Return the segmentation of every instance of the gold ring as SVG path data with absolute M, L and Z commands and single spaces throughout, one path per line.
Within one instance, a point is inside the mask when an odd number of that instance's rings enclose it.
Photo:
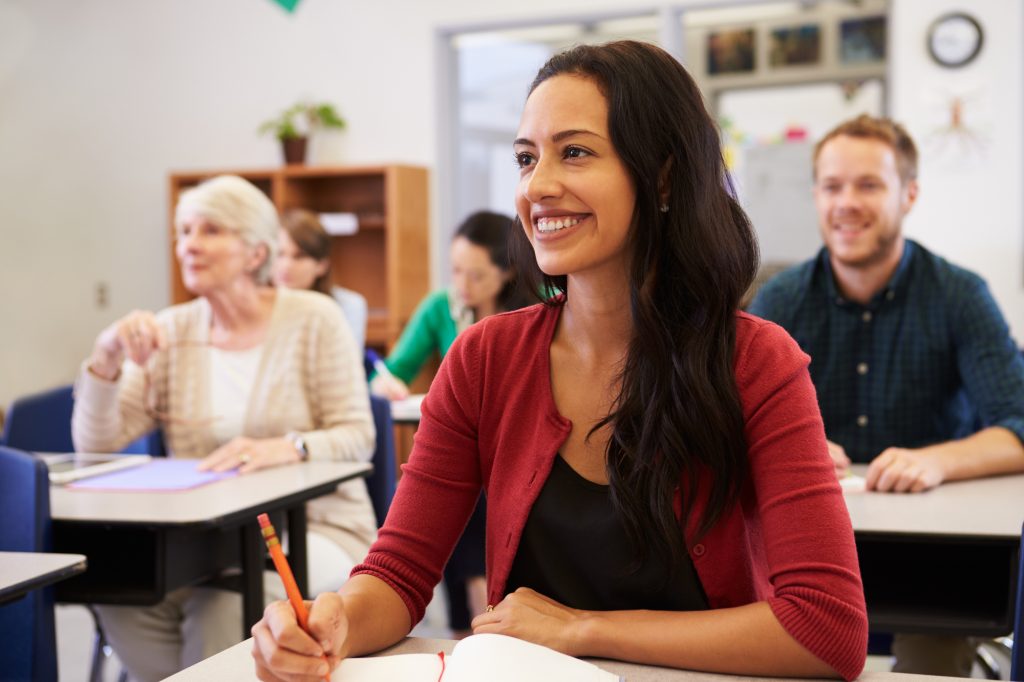
M 249 463 L 251 460 L 251 456 L 246 453 L 241 453 L 238 457 L 240 464 L 244 465 Z
M 494 606 L 489 604 L 486 607 L 485 612 L 490 612 L 494 611 Z

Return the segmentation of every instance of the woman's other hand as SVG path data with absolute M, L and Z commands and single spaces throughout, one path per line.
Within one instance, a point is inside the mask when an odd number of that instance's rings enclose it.
M 156 321 L 154 314 L 148 311 L 136 311 L 132 312 L 116 321 L 103 330 L 97 337 L 89 364 L 89 369 L 96 375 L 109 380 L 116 379 L 125 356 L 139 365 L 144 365 L 155 351 L 166 347 L 166 338 L 163 330 Z
M 307 602 L 309 634 L 300 628 L 291 605 L 285 601 L 274 602 L 266 608 L 263 618 L 252 628 L 253 642 L 252 654 L 255 664 L 257 677 L 265 682 L 301 681 L 318 682 L 337 667 L 343 657 L 342 652 L 348 632 L 348 619 L 345 611 L 343 598 L 338 593 L 323 593 L 313 603 Z
M 200 461 L 197 468 L 202 471 L 222 472 L 238 469 L 241 474 L 261 469 L 301 461 L 301 456 L 291 441 L 285 438 L 271 438 L 257 439 L 245 437 L 236 437 L 216 450 Z
M 570 655 L 578 655 L 579 625 L 588 613 L 567 607 L 529 588 L 520 587 L 514 592 L 508 595 L 494 608 L 474 618 L 471 624 L 474 634 L 491 633 L 507 635 L 542 645 Z
M 391 375 L 379 373 L 370 381 L 370 389 L 373 394 L 387 398 L 389 400 L 401 400 L 407 398 L 410 394 L 408 386 L 399 379 Z

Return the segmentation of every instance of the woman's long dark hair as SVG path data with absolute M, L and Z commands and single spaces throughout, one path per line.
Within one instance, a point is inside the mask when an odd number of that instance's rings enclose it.
M 630 173 L 636 192 L 631 234 L 630 300 L 634 329 L 620 378 L 620 391 L 609 414 L 592 432 L 609 424 L 611 433 L 607 449 L 607 469 L 613 499 L 636 550 L 637 563 L 661 556 L 675 570 L 684 555 L 680 523 L 673 512 L 673 496 L 682 479 L 683 520 L 691 516 L 701 469 L 710 471 L 711 487 L 698 493 L 708 497 L 697 535 L 703 535 L 737 499 L 747 476 L 747 449 L 742 411 L 733 369 L 737 306 L 757 271 L 758 249 L 748 218 L 726 189 L 726 175 L 717 128 L 705 109 L 698 87 L 680 64 L 661 48 L 639 42 L 621 41 L 598 46 L 579 46 L 552 57 L 540 70 L 529 92 L 556 75 L 570 74 L 592 79 L 608 101 L 611 142 Z M 513 241 L 517 269 L 531 291 L 567 291 L 567 277 L 543 275 L 521 228 Z M 662 189 L 667 191 L 667 212 L 662 212 Z
M 497 296 L 496 307 L 499 312 L 506 312 L 518 309 L 535 302 L 533 298 L 528 296 L 519 285 L 516 270 L 511 261 L 510 248 L 511 233 L 518 231 L 517 225 L 510 216 L 488 211 L 479 211 L 467 217 L 458 227 L 452 238 L 462 237 L 487 251 L 490 261 L 510 277 Z

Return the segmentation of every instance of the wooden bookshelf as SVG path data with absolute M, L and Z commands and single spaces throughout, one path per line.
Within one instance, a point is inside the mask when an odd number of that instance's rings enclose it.
M 380 166 L 290 166 L 266 170 L 229 169 L 173 173 L 169 177 L 169 221 L 172 245 L 175 206 L 182 191 L 216 175 L 236 174 L 252 182 L 270 197 L 280 212 L 296 208 L 303 208 L 316 212 L 346 212 L 358 215 L 359 229 L 354 235 L 333 235 L 331 249 L 332 277 L 336 285 L 357 291 L 368 300 L 367 346 L 387 353 L 429 288 L 428 172 L 425 168 L 402 165 Z M 170 250 L 171 291 L 173 304 L 188 300 L 192 297 L 183 284 L 173 246 Z

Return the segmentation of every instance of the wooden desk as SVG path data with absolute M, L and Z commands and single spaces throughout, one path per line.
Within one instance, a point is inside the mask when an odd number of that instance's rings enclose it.
M 844 495 L 855 532 L 871 628 L 880 631 L 989 636 L 1007 635 L 1013 628 L 1017 574 L 1024 509 L 1024 474 L 944 484 L 930 491 L 916 494 L 849 492 Z M 853 473 L 864 476 L 866 465 L 853 466 Z
M 305 502 L 334 491 L 339 482 L 366 475 L 373 469 L 369 463 L 310 462 L 267 469 L 189 490 L 163 493 L 82 491 L 53 486 L 50 491 L 54 549 L 87 555 L 89 569 L 82 575 L 57 585 L 57 601 L 127 605 L 151 605 L 160 602 L 168 592 L 216 578 L 228 569 L 241 568 L 240 574 L 220 584 L 242 591 L 244 633 L 261 617 L 263 610 L 263 573 L 265 546 L 256 521 L 257 513 L 287 512 L 290 562 L 302 592 L 308 592 L 307 577 Z
M 30 591 L 44 587 L 86 571 L 86 557 L 79 554 L 65 554 L 22 552 L 0 552 L 0 605 L 17 600 Z
M 166 682 L 204 682 L 209 679 L 221 682 L 253 682 L 257 680 L 251 655 L 252 643 L 251 638 L 168 678 Z M 787 682 L 787 678 L 764 678 L 724 675 L 678 670 L 599 659 L 587 659 L 603 669 L 625 678 L 629 682 Z M 457 643 L 452 640 L 409 638 L 377 655 L 420 653 L 435 653 L 442 650 L 449 654 Z M 882 672 L 866 672 L 858 678 L 861 682 L 947 682 L 949 678 Z

